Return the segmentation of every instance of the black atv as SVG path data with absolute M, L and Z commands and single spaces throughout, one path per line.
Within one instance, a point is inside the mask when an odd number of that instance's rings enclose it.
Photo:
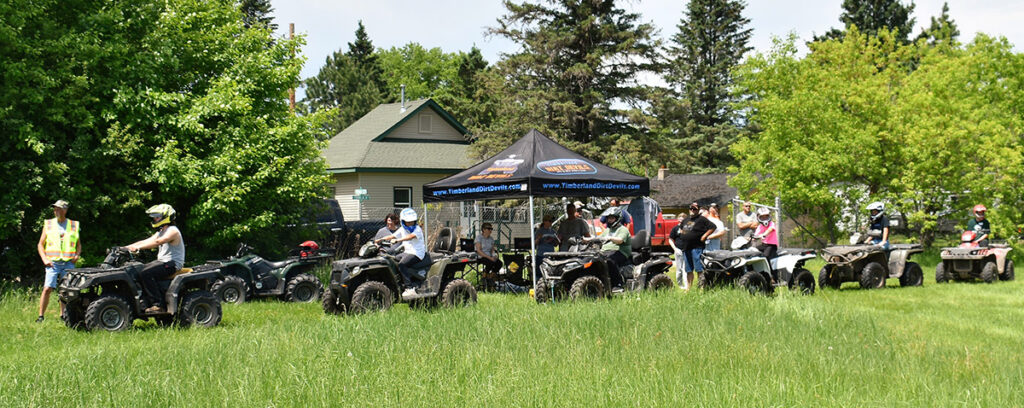
M 142 287 L 138 277 L 143 267 L 125 247 L 112 247 L 99 267 L 71 269 L 61 280 L 58 289 L 60 300 L 65 306 L 64 321 L 67 326 L 74 329 L 120 331 L 130 328 L 134 320 L 153 318 L 158 324 L 166 326 L 176 322 L 183 326 L 193 325 L 207 327 L 217 326 L 222 318 L 220 301 L 209 291 L 211 283 L 223 277 L 216 266 L 200 266 L 193 268 L 184 268 L 168 278 L 157 281 L 160 291 L 164 294 L 167 307 L 165 313 L 145 313 Z
M 623 277 L 624 289 L 631 291 L 668 289 L 672 287 L 671 278 L 665 273 L 673 264 L 667 253 L 652 253 L 647 231 L 641 231 L 631 242 L 632 256 L 631 265 L 625 265 L 615 272 L 608 257 L 600 250 L 601 242 L 596 240 L 587 242 L 577 237 L 569 238 L 569 251 L 548 252 L 540 265 L 534 296 L 538 303 L 545 303 L 555 298 L 561 298 L 567 294 L 571 300 L 586 298 L 595 299 L 611 295 L 611 273 L 619 273 Z
M 244 243 L 239 246 L 236 255 L 226 260 L 208 261 L 207 265 L 217 265 L 224 277 L 213 283 L 212 290 L 221 302 L 240 304 L 245 302 L 250 297 L 261 297 L 276 296 L 286 301 L 307 303 L 319 300 L 322 289 L 321 281 L 311 271 L 317 266 L 326 262 L 334 256 L 333 251 L 329 249 L 320 249 L 316 244 L 300 249 L 298 253 L 281 261 L 273 262 L 251 253 L 252 248 Z
M 389 309 L 396 300 L 408 303 L 411 307 L 422 308 L 434 306 L 439 303 L 447 308 L 474 304 L 477 300 L 477 291 L 470 282 L 456 277 L 457 273 L 463 271 L 468 263 L 477 261 L 476 253 L 454 251 L 456 242 L 449 228 L 441 230 L 437 245 L 428 254 L 429 263 L 421 264 L 418 279 L 422 282 L 411 296 L 398 296 L 406 289 L 395 257 L 402 251 L 401 245 L 390 253 L 384 249 L 391 246 L 392 242 L 386 241 L 379 245 L 371 241 L 360 247 L 357 257 L 333 262 L 331 277 L 321 302 L 326 314 L 359 313 Z

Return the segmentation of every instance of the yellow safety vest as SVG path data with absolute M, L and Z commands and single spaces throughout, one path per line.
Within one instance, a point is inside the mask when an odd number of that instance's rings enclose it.
M 46 239 L 44 249 L 44 254 L 52 261 L 69 261 L 78 255 L 77 250 L 77 246 L 79 238 L 79 222 L 67 219 L 67 227 L 62 235 L 56 218 L 46 220 L 44 227 Z

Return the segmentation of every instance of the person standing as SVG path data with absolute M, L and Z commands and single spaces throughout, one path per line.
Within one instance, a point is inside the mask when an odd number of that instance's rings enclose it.
M 78 221 L 71 220 L 66 217 L 69 204 L 66 200 L 60 199 L 51 205 L 55 217 L 45 220 L 41 235 L 37 247 L 37 251 L 45 267 L 45 275 L 43 291 L 40 298 L 39 311 L 36 322 L 41 323 L 44 319 L 44 313 L 48 305 L 51 293 L 57 288 L 58 282 L 69 270 L 74 268 L 81 255 L 80 227 Z M 64 314 L 64 304 L 60 302 L 60 317 Z
M 569 238 L 576 237 L 590 237 L 591 233 L 588 224 L 582 219 L 577 216 L 578 213 L 575 204 L 566 204 L 566 218 L 559 225 L 557 233 L 560 243 L 559 251 L 567 251 L 569 247 Z
M 736 223 L 738 230 L 738 236 L 749 238 L 752 236 L 758 225 L 758 222 L 756 216 L 752 211 L 752 203 L 748 201 L 743 203 L 741 212 L 736 215 Z
M 708 236 L 705 245 L 705 251 L 719 250 L 722 248 L 721 244 L 721 240 L 725 235 L 728 229 L 725 227 L 724 223 L 720 218 L 717 204 L 714 203 L 709 206 L 706 218 L 714 224 L 716 228 L 712 234 Z
M 704 250 L 706 240 L 716 228 L 715 224 L 699 214 L 700 209 L 698 203 L 691 203 L 689 210 L 689 217 L 683 218 L 677 226 L 672 229 L 669 236 L 671 245 L 676 253 L 682 255 L 682 260 L 677 256 L 676 261 L 684 264 L 682 271 L 677 268 L 677 282 L 683 290 L 688 290 L 692 282 L 694 272 L 703 272 L 703 267 L 700 261 L 700 256 Z
M 146 212 L 151 219 L 151 227 L 156 229 L 156 233 L 146 239 L 138 241 L 127 246 L 128 251 L 135 252 L 146 249 L 158 248 L 157 259 L 144 265 L 139 274 L 140 282 L 151 306 L 145 309 L 145 313 L 165 313 L 165 299 L 158 287 L 157 280 L 166 278 L 183 268 L 185 257 L 185 247 L 181 232 L 174 224 L 175 210 L 168 204 L 160 204 L 149 208 Z

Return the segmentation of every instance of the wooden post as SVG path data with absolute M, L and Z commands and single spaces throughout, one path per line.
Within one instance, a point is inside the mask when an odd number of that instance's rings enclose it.
M 294 114 L 295 110 L 296 101 L 295 96 L 295 87 L 289 89 L 289 102 L 290 112 Z M 294 23 L 289 23 L 289 40 L 294 40 Z M 294 45 L 292 48 L 292 56 L 294 59 Z

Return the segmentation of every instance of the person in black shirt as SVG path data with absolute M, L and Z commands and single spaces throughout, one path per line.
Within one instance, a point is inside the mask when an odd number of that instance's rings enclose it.
M 707 237 L 716 230 L 716 225 L 706 218 L 699 215 L 700 208 L 697 203 L 691 203 L 689 210 L 689 217 L 682 218 L 677 226 L 672 229 L 669 236 L 671 245 L 676 253 L 677 271 L 677 282 L 683 290 L 688 290 L 693 279 L 693 272 L 703 272 L 703 267 L 700 261 L 700 256 L 704 249 Z M 683 265 L 681 269 L 677 264 L 681 262 Z
M 889 220 L 884 214 L 884 204 L 880 202 L 874 202 L 866 206 L 870 214 L 869 236 L 872 244 L 881 245 L 887 252 L 889 249 Z
M 977 243 L 981 246 L 988 246 L 988 240 L 991 229 L 990 224 L 985 215 L 987 209 L 983 204 L 978 204 L 973 209 L 975 218 L 969 221 L 967 229 L 975 232 L 975 238 L 973 242 Z

